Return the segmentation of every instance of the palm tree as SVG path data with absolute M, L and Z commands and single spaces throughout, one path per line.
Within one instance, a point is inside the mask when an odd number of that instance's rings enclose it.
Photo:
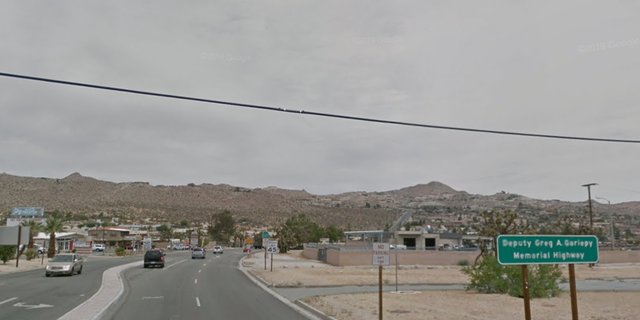
M 51 258 L 55 255 L 56 239 L 55 232 L 61 232 L 64 230 L 62 220 L 53 217 L 48 219 L 47 218 L 47 223 L 43 230 L 50 237 L 48 250 L 47 257 Z
M 29 241 L 27 248 L 33 248 L 34 244 L 34 236 L 44 228 L 43 224 L 34 220 L 26 220 L 21 223 L 21 226 L 30 228 Z

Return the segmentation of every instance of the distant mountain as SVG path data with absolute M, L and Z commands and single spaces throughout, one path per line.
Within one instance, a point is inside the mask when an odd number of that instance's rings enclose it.
M 305 213 L 321 225 L 335 224 L 344 228 L 361 229 L 379 229 L 396 221 L 405 209 L 414 209 L 417 217 L 441 212 L 467 214 L 495 208 L 512 209 L 527 214 L 562 212 L 584 212 L 586 202 L 574 203 L 555 200 L 551 201 L 537 200 L 514 194 L 500 192 L 490 196 L 468 194 L 464 191 L 458 191 L 440 182 L 434 182 L 383 192 L 350 192 L 332 195 L 314 195 L 302 190 L 288 190 L 275 187 L 249 189 L 225 184 L 189 184 L 185 186 L 153 186 L 146 182 L 115 183 L 82 176 L 76 172 L 62 179 L 25 177 L 16 176 L 4 173 L 0 174 L 0 215 L 7 216 L 13 206 L 44 206 L 47 211 L 59 210 L 65 212 L 81 213 L 89 216 L 104 213 L 118 216 L 131 220 L 150 218 L 154 220 L 177 222 L 183 219 L 194 221 L 206 221 L 214 213 L 224 210 L 230 210 L 237 219 L 242 219 L 253 225 L 277 225 L 297 213 Z M 640 202 L 630 202 L 608 206 L 594 202 L 594 209 L 599 213 L 613 212 L 640 216 Z

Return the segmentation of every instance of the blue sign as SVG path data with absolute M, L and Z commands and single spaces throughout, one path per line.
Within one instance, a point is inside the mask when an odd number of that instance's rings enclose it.
M 18 216 L 43 216 L 44 214 L 44 207 L 13 207 L 11 211 L 11 215 Z

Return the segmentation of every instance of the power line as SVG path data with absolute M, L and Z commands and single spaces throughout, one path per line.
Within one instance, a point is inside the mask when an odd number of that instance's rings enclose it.
M 116 91 L 144 95 L 176 99 L 209 103 L 226 105 L 238 107 L 291 113 L 314 116 L 335 118 L 349 120 L 387 124 L 426 128 L 472 132 L 494 134 L 518 136 L 557 139 L 605 142 L 626 143 L 633 143 L 640 144 L 640 140 L 613 139 L 557 135 L 528 133 L 480 129 L 434 125 L 370 118 L 318 112 L 282 108 L 217 100 L 199 98 L 168 94 L 114 87 L 67 81 L 0 72 L 0 76 L 16 78 L 35 81 L 47 82 L 65 85 L 84 87 L 103 90 Z

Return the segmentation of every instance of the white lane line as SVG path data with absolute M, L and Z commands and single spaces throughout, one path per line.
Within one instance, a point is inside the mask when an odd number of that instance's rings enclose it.
M 197 284 L 197 279 L 195 279 L 195 284 Z
M 171 265 L 167 266 L 164 268 L 162 269 L 165 270 L 180 263 L 187 261 L 188 260 L 182 260 L 180 261 L 175 263 Z
M 201 269 L 197 272 L 200 273 L 201 273 Z
M 7 300 L 0 302 L 0 306 L 1 305 L 8 302 L 18 299 L 18 297 L 14 297 L 12 298 L 11 298 Z
M 205 264 L 202 265 L 205 266 L 206 266 L 206 262 Z
M 199 299 L 200 298 L 196 297 L 197 306 L 200 307 L 201 306 L 200 303 Z

